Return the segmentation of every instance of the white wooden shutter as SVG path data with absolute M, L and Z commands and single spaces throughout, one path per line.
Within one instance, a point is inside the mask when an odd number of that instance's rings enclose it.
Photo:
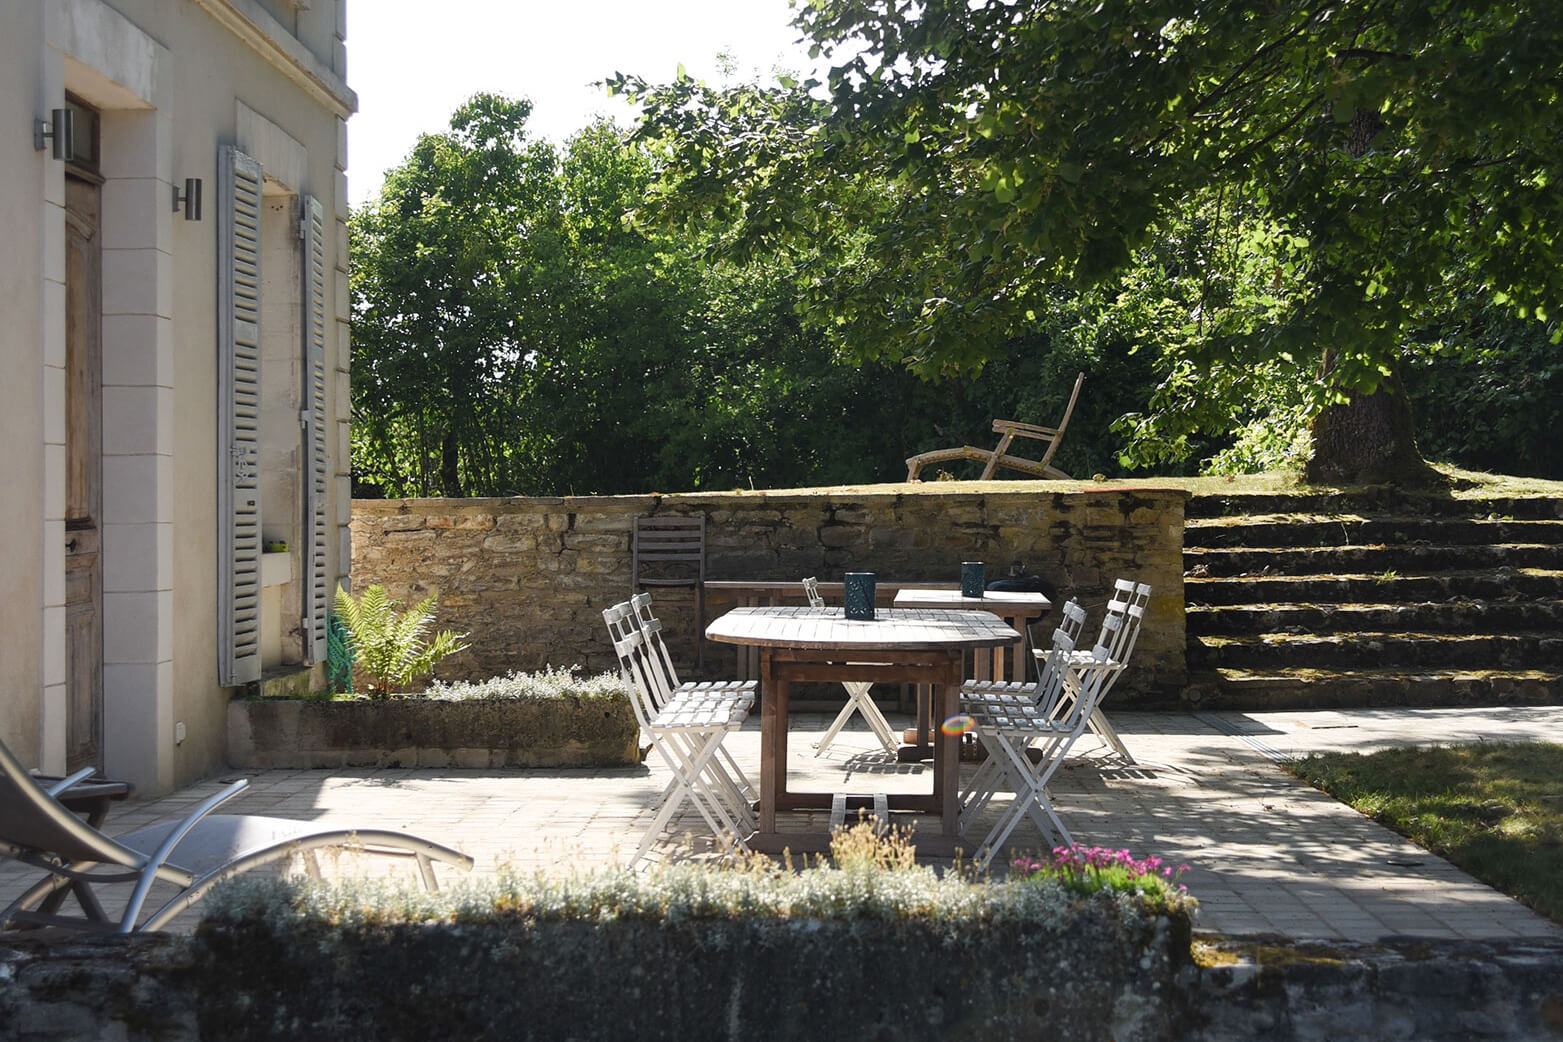
M 258 460 L 260 405 L 260 229 L 262 170 L 258 161 L 230 147 L 224 147 L 219 161 L 218 414 L 218 477 L 219 505 L 218 616 L 219 684 L 231 687 L 260 678 L 260 573 L 261 529 Z
M 304 340 L 303 445 L 305 502 L 303 511 L 305 588 L 303 592 L 303 643 L 306 662 L 319 662 L 327 657 L 327 620 L 330 592 L 327 573 L 328 497 L 330 470 L 327 455 L 327 393 L 325 355 L 325 290 L 326 268 L 323 209 L 317 198 L 304 197 L 302 211 L 303 336 Z

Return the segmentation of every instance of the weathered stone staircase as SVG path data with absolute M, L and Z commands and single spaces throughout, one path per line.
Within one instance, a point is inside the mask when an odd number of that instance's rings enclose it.
M 1358 495 L 1261 495 L 1197 496 L 1188 503 L 1184 558 L 1190 681 L 1184 697 L 1198 706 L 1250 708 L 1563 702 L 1563 501 L 1535 498 L 1460 500 L 1383 492 Z

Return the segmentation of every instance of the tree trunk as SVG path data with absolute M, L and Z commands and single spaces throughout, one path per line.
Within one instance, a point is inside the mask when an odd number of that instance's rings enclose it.
M 440 476 L 443 495 L 449 498 L 459 498 L 463 497 L 458 466 L 458 442 L 454 428 L 447 428 L 441 446 L 441 459 Z
M 1316 416 L 1311 425 L 1311 451 L 1304 474 L 1309 483 L 1332 484 L 1392 484 L 1414 486 L 1444 484 L 1444 477 L 1426 463 L 1417 447 L 1412 409 L 1402 383 L 1398 359 L 1391 362 L 1391 373 L 1372 395 L 1352 394 L 1347 404 L 1327 407 Z M 1322 366 L 1325 380 L 1333 366 L 1333 354 L 1327 351 Z

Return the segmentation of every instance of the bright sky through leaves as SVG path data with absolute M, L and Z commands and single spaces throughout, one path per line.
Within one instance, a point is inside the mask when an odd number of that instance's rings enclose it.
M 681 63 L 692 77 L 720 81 L 717 54 L 731 54 L 741 76 L 783 68 L 802 72 L 810 66 L 806 48 L 797 45 L 787 0 L 523 0 L 499 3 L 488 0 L 446 0 L 438 5 L 419 0 L 350 0 L 348 7 L 348 81 L 359 97 L 360 110 L 349 122 L 350 199 L 357 206 L 377 193 L 386 171 L 404 159 L 420 133 L 443 131 L 457 106 L 479 90 L 529 98 L 535 106 L 529 127 L 539 136 L 562 141 L 600 113 L 627 123 L 631 109 L 592 84 L 618 71 L 640 74 L 655 83 L 674 79 Z

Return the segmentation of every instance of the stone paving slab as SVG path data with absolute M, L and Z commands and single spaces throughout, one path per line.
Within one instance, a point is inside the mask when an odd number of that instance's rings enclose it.
M 1329 749 L 1357 749 L 1501 738 L 1555 741 L 1563 731 L 1563 707 L 1467 710 L 1363 710 L 1311 713 L 1114 713 L 1115 725 L 1140 764 L 1124 768 L 1090 754 L 1065 765 L 1052 788 L 1055 806 L 1077 842 L 1119 848 L 1191 865 L 1183 880 L 1202 903 L 1195 927 L 1225 934 L 1272 933 L 1295 938 L 1369 940 L 1395 935 L 1456 939 L 1563 938 L 1563 929 L 1280 770 L 1271 757 Z M 636 847 L 670 774 L 654 753 L 643 767 L 605 770 L 278 770 L 226 773 L 161 799 L 116 807 L 108 822 L 112 833 L 174 818 L 233 778 L 248 777 L 252 786 L 223 812 L 267 814 L 346 825 L 401 828 L 456 847 L 476 857 L 478 874 L 508 868 L 559 873 L 622 861 Z M 853 792 L 931 790 L 930 766 L 892 762 L 864 729 L 844 731 L 825 756 L 814 757 L 809 732 L 824 731 L 826 715 L 795 715 L 788 764 L 793 787 Z M 715 859 L 721 855 L 700 815 L 686 809 L 653 849 L 653 859 Z M 1028 820 L 992 864 L 998 875 L 1013 857 L 1044 850 L 1046 841 Z M 757 718 L 728 743 L 743 769 L 756 777 L 760 752 Z M 384 873 L 387 862 L 351 856 L 323 859 L 326 873 Z M 828 813 L 784 815 L 791 828 L 824 830 Z M 0 865 L 0 893 L 17 893 L 25 870 Z M 199 914 L 193 910 L 175 924 L 186 930 Z M 894 727 L 910 724 L 891 713 Z

